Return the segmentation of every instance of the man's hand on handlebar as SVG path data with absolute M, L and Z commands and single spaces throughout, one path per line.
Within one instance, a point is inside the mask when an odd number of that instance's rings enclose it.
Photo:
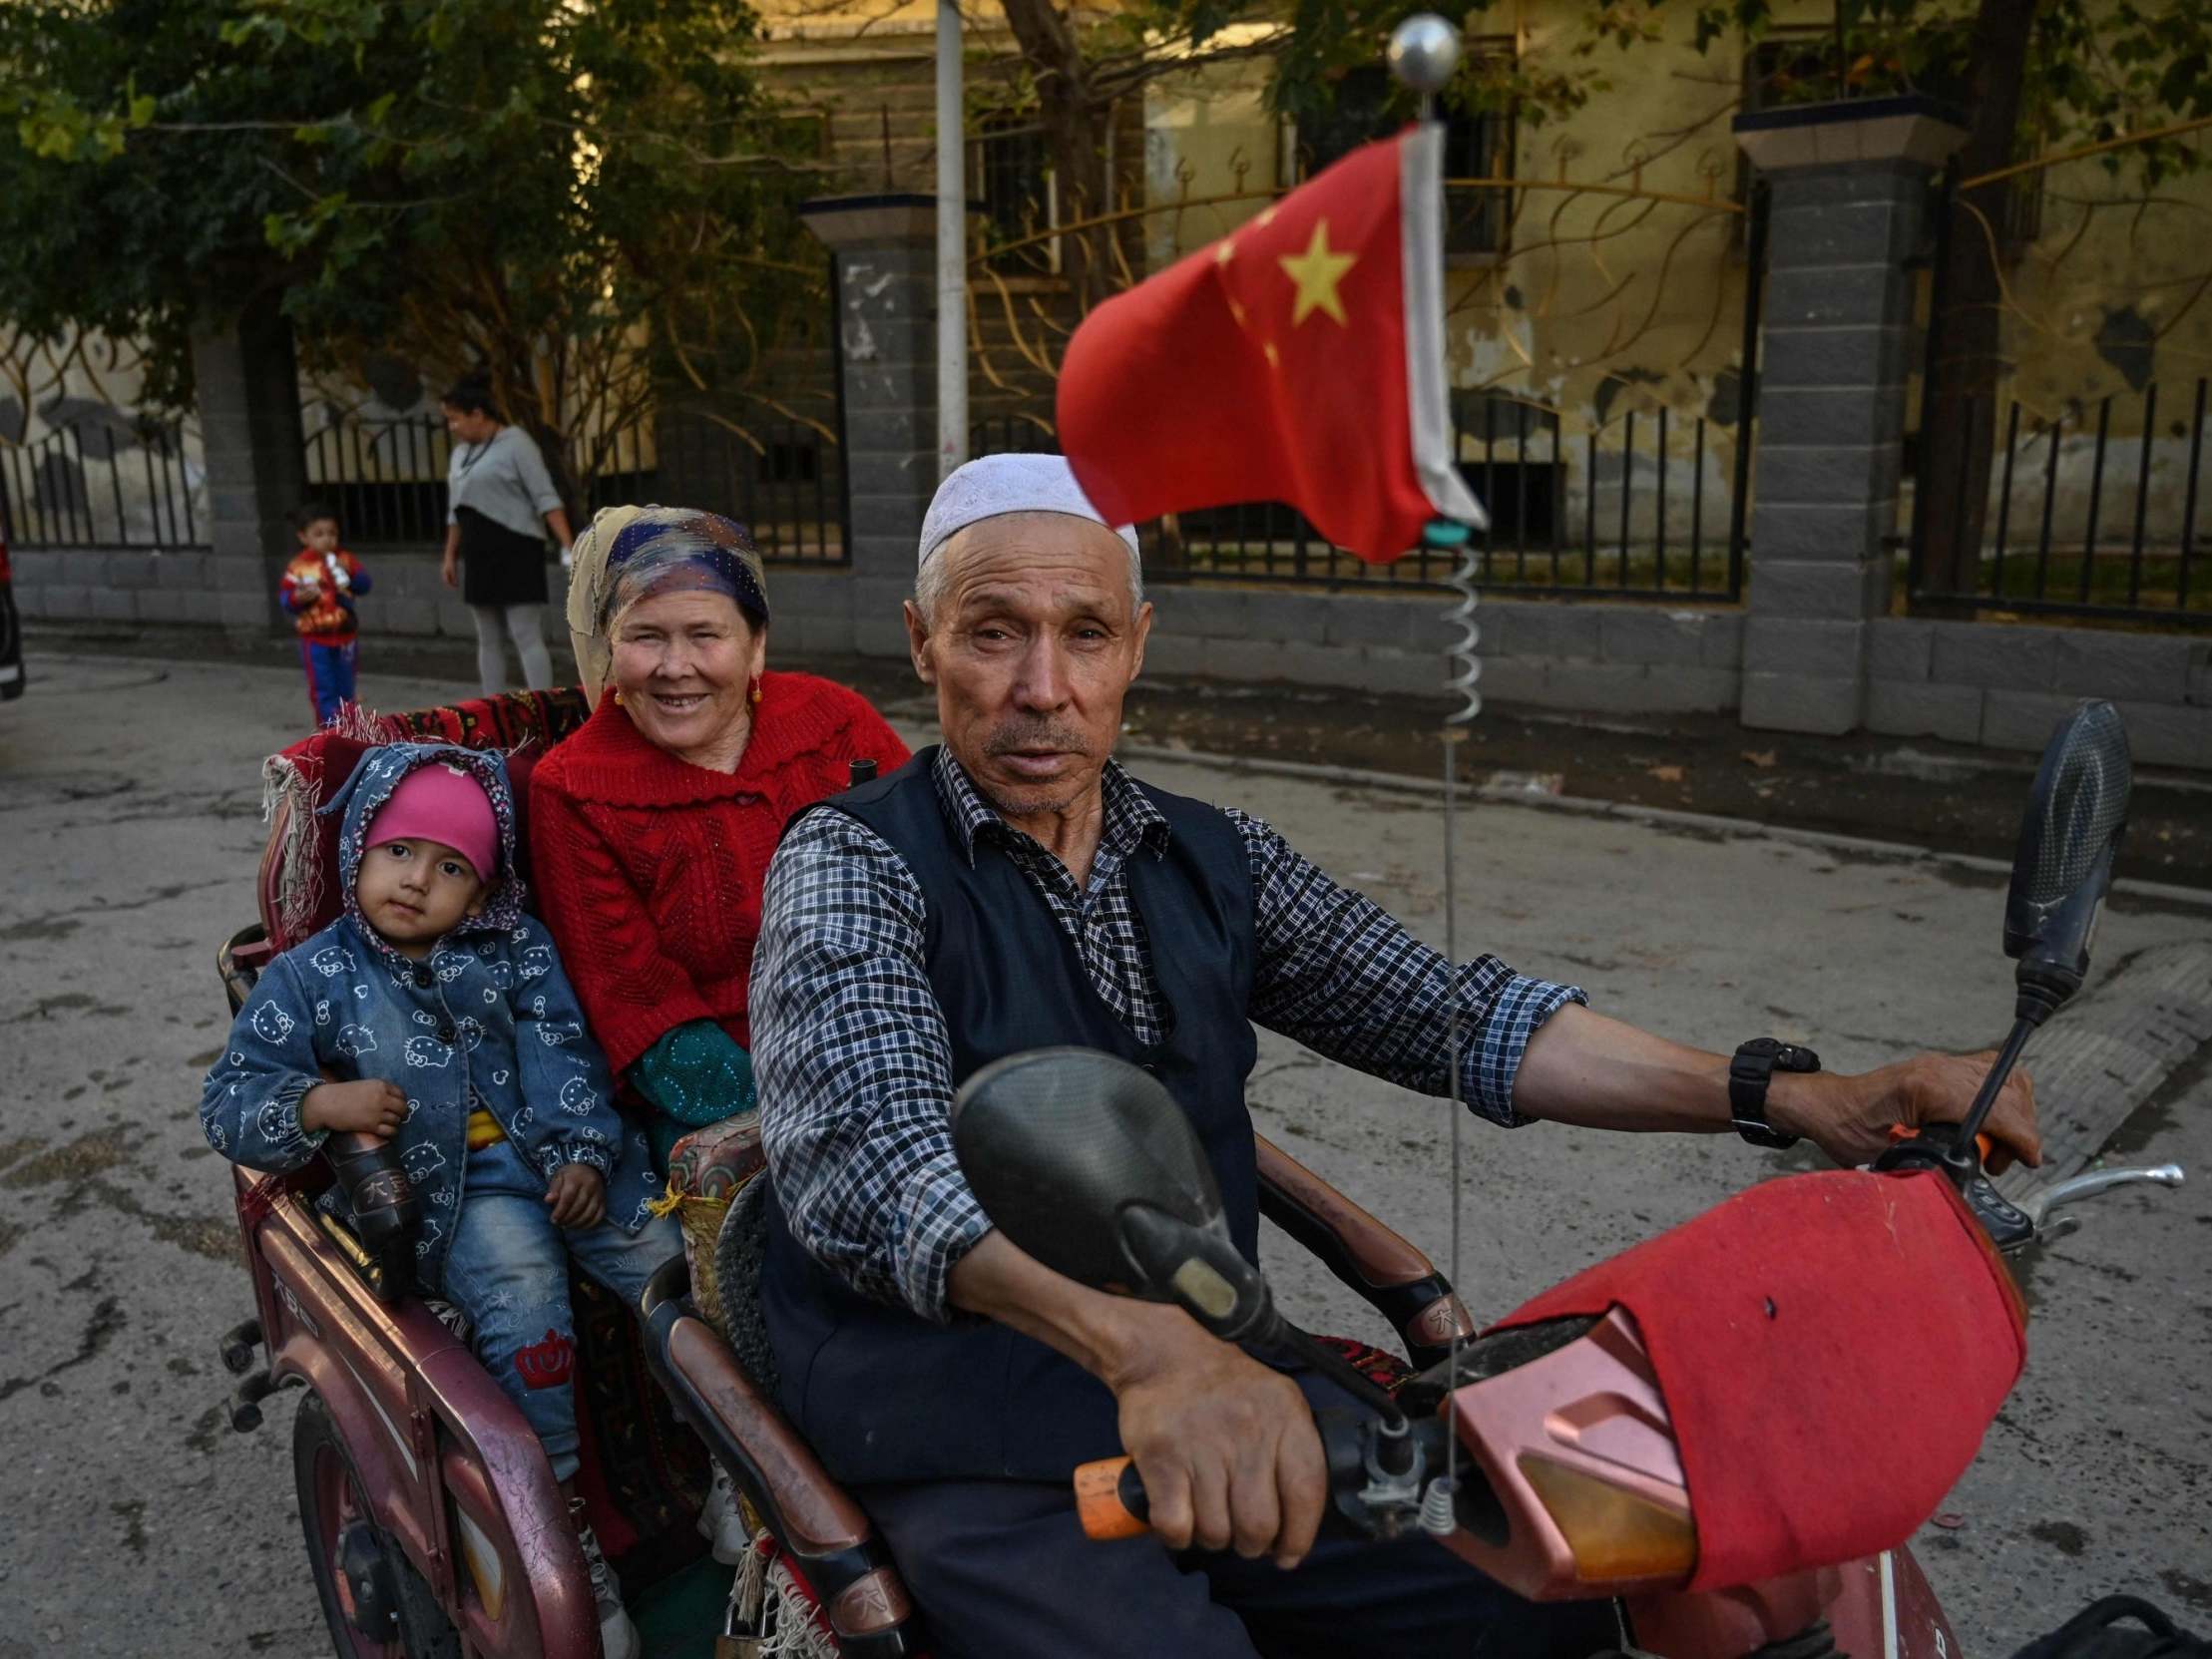
M 1288 1570 L 1310 1550 L 1327 1498 L 1326 1467 L 1311 1409 L 1295 1383 L 1212 1336 L 1176 1309 L 1156 1308 L 1148 1339 L 1105 1377 L 1117 1399 L 1121 1440 L 1143 1478 L 1151 1527 L 1170 1548 L 1232 1549 L 1248 1559 L 1267 1555 Z
M 1514 1085 L 1512 1104 L 1524 1116 L 1609 1129 L 1730 1132 L 1729 1057 L 1684 1046 L 1570 1004 L 1556 1011 L 1531 1037 Z M 1772 1127 L 1810 1139 L 1836 1161 L 1849 1167 L 1870 1162 L 1886 1148 L 1893 1124 L 1912 1128 L 1964 1119 L 1994 1058 L 1988 1051 L 1969 1055 L 1923 1054 L 1861 1074 L 1774 1072 L 1766 1098 Z M 1988 1168 L 1995 1174 L 2016 1158 L 2039 1164 L 2040 1148 L 2032 1087 L 2025 1074 L 2014 1070 L 1982 1129 L 1992 1142 Z
M 1923 1054 L 1857 1075 L 1819 1073 L 1777 1076 L 1768 1101 L 1773 1122 L 1813 1140 L 1840 1165 L 1869 1163 L 1889 1145 L 1892 1124 L 1916 1129 L 1964 1119 L 1995 1056 L 1987 1050 L 1970 1055 Z M 1987 1162 L 1991 1174 L 2000 1173 L 2017 1158 L 2033 1166 L 2040 1163 L 2040 1142 L 2032 1083 L 2025 1071 L 2014 1070 L 2000 1091 L 1982 1132 L 1992 1143 Z
M 405 1095 L 395 1084 L 384 1080 L 364 1079 L 346 1082 L 323 1082 L 309 1089 L 302 1098 L 300 1112 L 302 1126 L 308 1130 L 364 1132 L 386 1139 L 396 1132 L 408 1113 Z
M 1088 1288 L 1050 1270 L 995 1229 L 982 1237 L 951 1269 L 946 1290 L 951 1306 L 991 1318 L 1044 1342 L 1100 1378 L 1116 1397 L 1121 1438 L 1144 1482 L 1150 1526 L 1170 1547 L 1234 1548 L 1249 1558 L 1270 1555 L 1284 1568 L 1296 1565 L 1310 1549 L 1327 1499 L 1326 1464 L 1310 1408 L 1295 1384 L 1204 1331 L 1179 1308 L 1130 1300 Z

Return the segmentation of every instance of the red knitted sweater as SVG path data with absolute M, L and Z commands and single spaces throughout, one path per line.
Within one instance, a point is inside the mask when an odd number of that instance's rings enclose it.
M 786 821 L 798 810 L 847 787 L 851 759 L 874 758 L 885 774 L 906 761 L 910 751 L 860 694 L 812 675 L 764 673 L 750 738 L 734 774 L 688 764 L 648 741 L 610 694 L 587 723 L 548 752 L 530 776 L 529 833 L 538 901 L 592 1030 L 619 1077 L 666 1031 L 691 1020 L 711 1017 L 741 1045 L 749 1047 L 748 982 L 768 865 Z

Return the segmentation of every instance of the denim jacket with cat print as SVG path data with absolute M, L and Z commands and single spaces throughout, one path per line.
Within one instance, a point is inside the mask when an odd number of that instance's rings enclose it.
M 436 1292 L 464 1197 L 465 1125 L 471 1109 L 486 1108 L 527 1160 L 549 1178 L 570 1162 L 586 1163 L 604 1176 L 609 1221 L 635 1234 L 661 1188 L 644 1134 L 615 1110 L 609 1072 L 545 928 L 521 910 L 522 882 L 512 874 L 516 817 L 504 765 L 497 755 L 444 745 L 394 744 L 370 751 L 327 811 L 345 811 L 338 866 L 347 914 L 270 963 L 233 1025 L 224 1051 L 209 1073 L 200 1110 L 209 1144 L 234 1162 L 272 1173 L 306 1164 L 325 1137 L 301 1123 L 301 1100 L 328 1070 L 341 1079 L 376 1078 L 394 1082 L 407 1097 L 406 1117 L 392 1142 L 420 1198 L 423 1220 L 416 1247 L 418 1276 L 426 1291 Z M 420 964 L 400 954 L 361 918 L 353 892 L 368 821 L 409 770 L 433 762 L 464 766 L 485 783 L 499 828 L 503 874 L 478 915 L 447 934 Z

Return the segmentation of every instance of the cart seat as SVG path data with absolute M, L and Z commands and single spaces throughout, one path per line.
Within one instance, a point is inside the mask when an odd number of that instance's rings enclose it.
M 690 1296 L 690 1269 L 682 1258 L 670 1262 L 646 1293 L 646 1357 L 666 1401 L 732 1474 L 770 1535 L 772 1552 L 797 1575 L 847 1659 L 894 1659 L 919 1653 L 910 1598 L 859 1504 L 830 1477 L 772 1403 L 772 1383 L 758 1388 L 721 1340 L 719 1298 L 709 1295 L 710 1322 Z M 390 741 L 443 741 L 504 752 L 518 810 L 518 873 L 528 883 L 528 779 L 539 757 L 590 716 L 589 702 L 574 689 L 513 693 L 397 715 L 355 714 L 350 722 L 291 744 L 264 765 L 264 801 L 270 829 L 257 880 L 261 927 L 244 931 L 225 945 L 219 961 L 234 1012 L 269 959 L 334 921 L 342 903 L 335 881 L 339 820 L 318 816 L 369 748 Z M 756 1124 L 749 1116 L 694 1131 L 676 1143 L 670 1162 L 688 1248 L 708 1284 L 721 1214 L 762 1168 Z M 346 1257 L 380 1295 L 387 1295 L 378 1261 L 363 1249 Z

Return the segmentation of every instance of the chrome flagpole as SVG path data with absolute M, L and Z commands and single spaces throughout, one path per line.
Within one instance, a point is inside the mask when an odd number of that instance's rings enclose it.
M 1460 757 L 1469 724 L 1480 710 L 1476 567 L 1471 526 L 1442 517 L 1430 523 L 1423 538 L 1429 547 L 1456 554 L 1455 568 L 1447 583 L 1460 597 L 1447 615 L 1457 633 L 1447 650 L 1448 688 L 1461 694 L 1462 705 L 1445 716 L 1442 737 L 1443 760 L 1445 953 L 1450 973 L 1458 969 L 1456 854 Z M 1419 95 L 1419 120 L 1426 124 L 1436 120 L 1436 100 L 1457 69 L 1462 51 L 1459 31 L 1437 14 L 1421 13 L 1407 19 L 1393 33 L 1387 54 L 1391 73 Z M 1463 1261 L 1462 1192 L 1463 1163 L 1462 1144 L 1466 1106 L 1462 1084 L 1466 1030 L 1456 995 L 1448 1004 L 1451 1218 L 1450 1277 L 1455 1294 L 1461 1289 Z M 1420 1518 L 1424 1529 L 1441 1538 L 1456 1530 L 1459 1449 L 1456 1434 L 1447 1438 L 1447 1468 L 1424 1492 Z M 1448 1376 L 1457 1379 L 1462 1338 L 1454 1327 Z
M 939 479 L 943 479 L 968 459 L 968 398 L 966 254 L 966 211 L 963 23 L 957 0 L 938 0 L 935 37 L 936 147 L 936 257 L 938 422 L 937 441 Z

